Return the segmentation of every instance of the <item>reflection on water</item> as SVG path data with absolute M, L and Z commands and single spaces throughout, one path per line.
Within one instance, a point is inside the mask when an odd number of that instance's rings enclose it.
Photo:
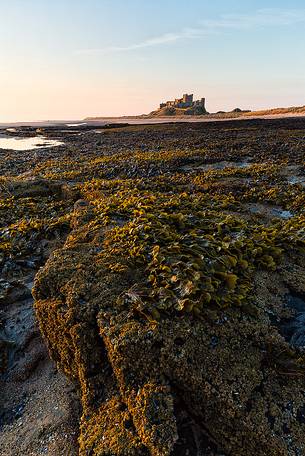
M 289 183 L 293 185 L 298 184 L 302 185 L 300 186 L 305 186 L 305 176 L 291 176 L 288 180 Z
M 22 151 L 42 148 L 49 147 L 59 146 L 65 144 L 62 142 L 57 140 L 53 140 L 40 136 L 26 138 L 8 137 L 4 135 L 0 135 L 0 149 L 5 149 L 18 150 Z
M 252 162 L 251 164 L 247 158 L 246 160 L 239 162 L 226 161 L 214 162 L 212 163 L 199 165 L 195 163 L 188 165 L 183 166 L 181 169 L 184 171 L 201 171 L 218 170 L 222 170 L 226 168 L 246 168 L 252 164 Z
M 74 123 L 70 124 L 65 124 L 69 127 L 74 127 L 86 125 L 88 124 L 85 122 L 83 123 L 76 123 L 72 124 Z
M 247 206 L 250 212 L 254 214 L 259 214 L 269 218 L 274 217 L 281 218 L 286 220 L 292 218 L 294 215 L 291 211 L 287 210 L 283 210 L 282 208 L 266 204 L 256 203 L 251 203 L 247 205 Z

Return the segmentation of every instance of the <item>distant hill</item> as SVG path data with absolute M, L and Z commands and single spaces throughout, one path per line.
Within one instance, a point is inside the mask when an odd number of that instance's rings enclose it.
M 297 107 L 277 108 L 255 111 L 243 114 L 249 116 L 253 115 L 257 116 L 264 115 L 271 115 L 292 114 L 305 114 L 305 106 L 301 106 Z
M 263 110 L 253 111 L 236 108 L 231 111 L 226 112 L 224 111 L 219 111 L 216 113 L 200 112 L 200 108 L 190 108 L 184 109 L 172 107 L 165 107 L 152 112 L 145 117 L 183 116 L 188 115 L 199 116 L 204 115 L 205 118 L 226 118 L 245 117 L 273 115 L 298 114 L 305 114 L 305 106 L 300 106 L 298 107 L 276 108 Z
M 207 119 L 229 119 L 243 117 L 274 116 L 297 115 L 305 115 L 305 106 L 281 108 L 274 108 L 270 109 L 253 111 L 236 108 L 231 111 L 226 112 L 224 111 L 219 111 L 215 113 L 209 113 L 200 107 L 182 108 L 170 107 L 166 107 L 153 111 L 149 114 L 144 114 L 136 116 L 124 116 L 116 118 L 108 118 L 112 120 L 117 119 L 142 119 L 146 119 L 162 117 L 171 117 L 180 118 L 192 116 Z M 86 121 L 98 121 L 108 119 L 105 117 L 88 117 L 83 120 Z
M 208 114 L 204 107 L 198 106 L 186 108 L 180 108 L 172 106 L 169 107 L 167 106 L 164 107 L 159 109 L 151 112 L 149 115 L 155 117 L 155 116 L 159 117 L 168 116 L 195 115 L 204 115 Z

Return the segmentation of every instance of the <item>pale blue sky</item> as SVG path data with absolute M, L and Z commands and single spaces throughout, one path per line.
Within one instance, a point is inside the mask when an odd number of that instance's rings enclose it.
M 0 121 L 54 119 L 78 119 L 90 115 L 124 115 L 150 112 L 160 101 L 177 97 L 185 92 L 194 93 L 195 97 L 206 97 L 208 111 L 227 110 L 237 107 L 252 109 L 305 104 L 305 0 L 280 1 L 200 0 L 25 0 L 0 0 L 0 54 L 2 62 L 0 76 Z

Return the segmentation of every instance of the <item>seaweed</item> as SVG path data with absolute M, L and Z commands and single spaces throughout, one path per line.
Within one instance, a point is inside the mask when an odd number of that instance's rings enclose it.
M 33 255 L 46 241 L 52 254 L 36 275 L 34 291 L 36 314 L 51 357 L 70 379 L 78 383 L 83 411 L 80 427 L 80 455 L 139 455 L 172 456 L 181 436 L 175 403 L 183 404 L 183 408 L 226 454 L 245 455 L 285 455 L 304 452 L 304 434 L 296 413 L 288 412 L 285 405 L 291 400 L 295 411 L 303 408 L 304 355 L 300 347 L 294 347 L 284 340 L 273 321 L 285 313 L 284 297 L 288 287 L 304 288 L 305 221 L 304 186 L 286 181 L 291 172 L 304 173 L 304 149 L 299 137 L 304 134 L 304 122 L 287 120 L 262 124 L 254 122 L 211 124 L 124 127 L 102 133 L 90 132 L 69 137 L 65 148 L 32 163 L 31 174 L 49 193 L 33 185 L 25 195 L 18 190 L 28 187 L 28 177 L 17 176 L 26 165 L 18 161 L 4 178 L 0 204 L 1 236 L 1 264 Z

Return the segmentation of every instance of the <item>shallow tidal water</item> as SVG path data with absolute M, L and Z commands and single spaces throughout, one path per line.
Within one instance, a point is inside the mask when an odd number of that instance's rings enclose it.
M 293 294 L 288 294 L 287 299 L 286 306 L 294 311 L 294 315 L 289 318 L 284 319 L 280 322 L 280 326 L 281 332 L 285 339 L 292 345 L 296 347 L 305 347 L 305 300 L 300 296 Z
M 53 147 L 65 144 L 61 141 L 48 139 L 44 137 L 39 136 L 27 138 L 9 137 L 4 135 L 0 135 L 0 149 L 20 150 L 20 151 L 36 149 L 48 147 Z

